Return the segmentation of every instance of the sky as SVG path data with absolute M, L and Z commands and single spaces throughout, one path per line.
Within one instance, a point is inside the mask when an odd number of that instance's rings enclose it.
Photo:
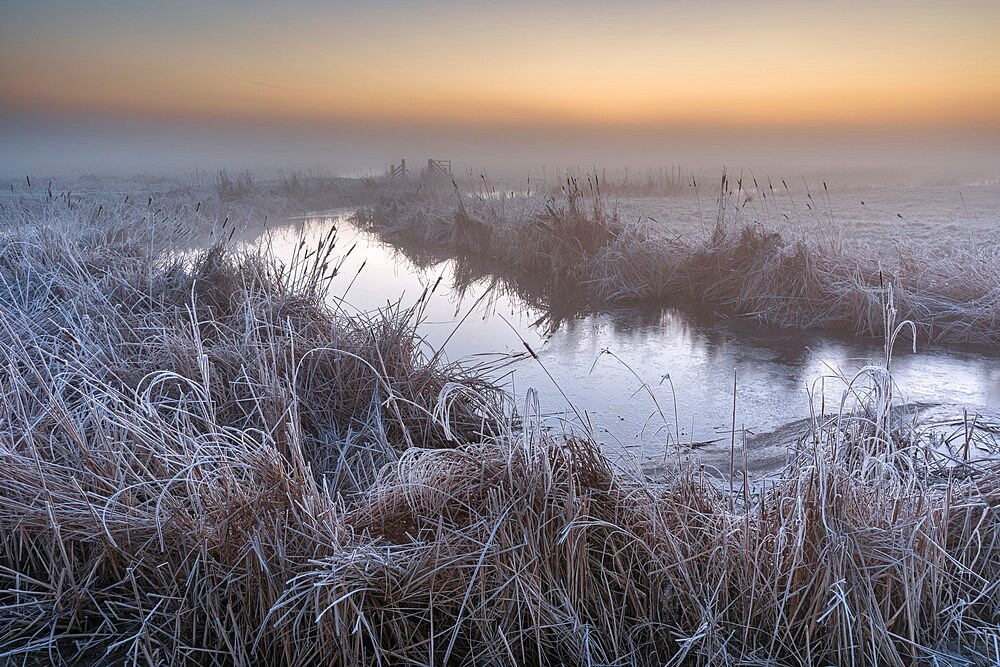
M 990 154 L 1000 143 L 1000 2 L 960 0 L 953 2 L 640 2 L 516 2 L 371 0 L 367 2 L 159 2 L 103 0 L 88 2 L 0 2 L 0 142 L 7 146 L 0 167 L 102 164 L 121 166 L 207 164 L 218 162 L 284 166 L 297 160 L 363 169 L 405 151 L 444 151 L 467 162 L 526 161 L 670 162 L 674 156 L 707 160 L 808 157 L 844 160 L 860 148 L 856 161 L 909 161 L 952 153 L 992 165 Z

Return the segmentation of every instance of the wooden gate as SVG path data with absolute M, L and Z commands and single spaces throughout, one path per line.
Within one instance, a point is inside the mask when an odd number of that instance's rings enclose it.
M 388 171 L 386 173 L 387 178 L 402 180 L 406 178 L 407 171 L 406 166 L 406 159 L 401 159 L 399 164 L 390 164 Z
M 426 174 L 429 176 L 437 176 L 452 177 L 452 160 L 442 160 L 428 159 L 427 163 Z

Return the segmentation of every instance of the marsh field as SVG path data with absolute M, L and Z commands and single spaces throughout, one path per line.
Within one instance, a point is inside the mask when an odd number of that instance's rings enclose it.
M 1000 660 L 1000 183 L 849 187 L 822 180 L 766 180 L 742 173 L 626 182 L 594 169 L 547 181 L 493 181 L 486 175 L 404 181 L 288 175 L 266 181 L 246 173 L 185 180 L 9 180 L 0 194 L 0 655 L 8 664 L 659 665 L 993 665 Z

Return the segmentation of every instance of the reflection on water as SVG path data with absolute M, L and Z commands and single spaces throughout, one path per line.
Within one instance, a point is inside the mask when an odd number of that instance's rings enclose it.
M 609 448 L 648 460 L 663 456 L 669 434 L 678 433 L 682 442 L 694 442 L 699 460 L 720 468 L 728 466 L 733 418 L 733 387 L 736 380 L 736 429 L 745 429 L 752 444 L 754 437 L 810 415 L 809 389 L 817 411 L 836 412 L 845 386 L 836 376 L 852 377 L 862 366 L 882 360 L 881 343 L 770 331 L 694 318 L 672 309 L 644 307 L 566 318 L 549 327 L 536 324 L 545 314 L 504 289 L 490 289 L 491 279 L 473 279 L 452 260 L 436 262 L 421 257 L 418 264 L 347 224 L 346 213 L 308 219 L 269 233 L 276 255 L 288 258 L 302 237 L 315 243 L 335 224 L 341 253 L 356 244 L 333 287 L 333 297 L 349 311 L 369 311 L 398 301 L 408 307 L 442 278 L 428 301 L 420 331 L 432 348 L 443 347 L 451 361 L 492 353 L 521 355 L 521 359 L 503 369 L 502 381 L 519 397 L 529 388 L 536 388 L 554 426 L 563 418 L 577 421 L 562 393 L 593 426 L 596 437 Z M 915 354 L 904 344 L 897 346 L 892 370 L 904 401 L 968 406 L 971 411 L 1000 407 L 1000 363 L 978 351 L 924 349 Z M 749 451 L 751 469 L 771 470 L 782 462 L 785 449 L 761 447 Z M 525 355 L 523 341 L 539 354 L 537 361 Z M 456 271 L 460 274 L 460 289 L 455 288 Z

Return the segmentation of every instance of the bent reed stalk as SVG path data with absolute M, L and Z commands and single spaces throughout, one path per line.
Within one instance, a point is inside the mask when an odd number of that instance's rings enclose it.
M 1000 660 L 1000 472 L 996 460 L 970 461 L 958 467 L 931 466 L 923 442 L 891 417 L 888 369 L 870 369 L 855 380 L 840 416 L 816 419 L 794 462 L 773 486 L 732 499 L 692 469 L 656 485 L 618 471 L 593 442 L 550 434 L 529 414 L 516 429 L 498 391 L 458 367 L 427 363 L 407 312 L 390 311 L 362 319 L 349 319 L 323 299 L 336 263 L 326 246 L 284 269 L 264 252 L 241 253 L 221 244 L 192 256 L 171 250 L 174 240 L 125 207 L 98 216 L 54 202 L 5 226 L 0 247 L 0 632 L 0 657 L 12 664 L 459 664 L 498 665 L 939 664 L 946 659 L 986 664 Z
M 892 256 L 839 243 L 790 239 L 760 224 L 742 222 L 742 181 L 737 189 L 723 175 L 715 224 L 704 234 L 682 236 L 646 223 L 623 221 L 595 177 L 567 179 L 559 194 L 549 196 L 500 193 L 490 188 L 473 195 L 448 196 L 426 189 L 421 192 L 392 191 L 355 215 L 355 222 L 392 244 L 459 258 L 511 277 L 514 282 L 530 282 L 533 302 L 538 291 L 548 294 L 545 302 L 587 310 L 643 300 L 706 309 L 781 327 L 801 330 L 816 329 L 876 337 L 881 333 L 881 301 L 885 283 L 894 283 L 900 316 L 916 323 L 921 341 L 986 345 L 1000 344 L 1000 254 L 982 251 L 942 256 L 934 248 L 897 242 Z

